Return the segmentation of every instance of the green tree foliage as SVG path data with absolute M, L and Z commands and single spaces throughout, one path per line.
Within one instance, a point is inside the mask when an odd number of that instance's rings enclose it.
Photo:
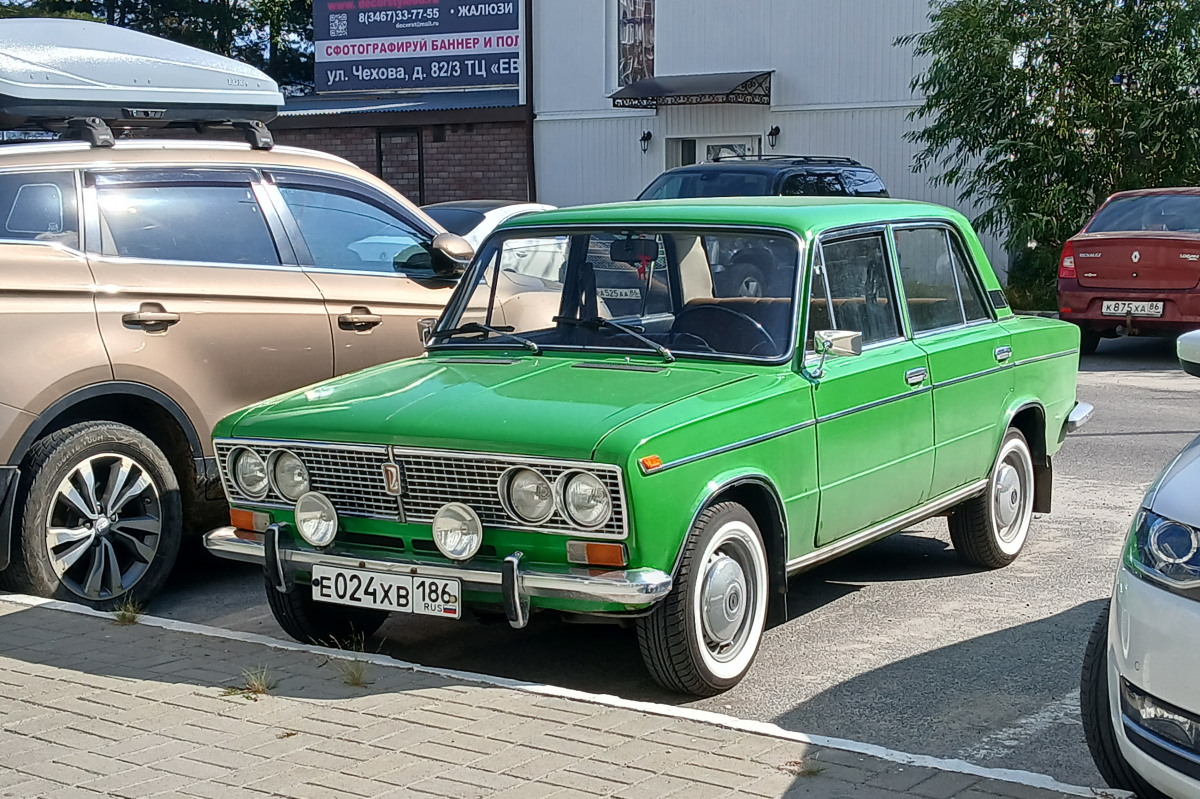
M 933 0 L 930 30 L 898 40 L 929 60 L 927 70 L 913 80 L 913 89 L 925 99 L 910 117 L 925 125 L 908 136 L 921 147 L 913 169 L 934 172 L 933 182 L 958 188 L 960 201 L 971 201 L 984 209 L 975 221 L 980 228 L 1004 235 L 1011 252 L 1035 245 L 1019 259 L 1009 280 L 1052 281 L 1056 257 L 1064 241 L 1077 231 L 1102 200 L 1114 191 L 1144 187 L 1197 184 L 1200 174 L 1200 0 Z
M 303 93 L 311 90 L 313 65 L 312 54 L 312 0 L 0 0 L 0 17 L 66 16 L 94 20 L 132 29 L 242 60 L 264 70 L 289 93 Z

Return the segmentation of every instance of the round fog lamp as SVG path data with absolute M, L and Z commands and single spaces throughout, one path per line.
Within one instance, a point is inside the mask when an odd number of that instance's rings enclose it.
M 336 511 L 330 500 L 321 493 L 310 491 L 300 496 L 296 503 L 294 514 L 297 529 L 303 540 L 316 547 L 324 547 L 331 544 L 337 532 L 338 520 Z
M 501 497 L 507 510 L 518 519 L 533 524 L 544 522 L 552 514 L 554 507 L 554 493 L 550 482 L 540 473 L 532 469 L 521 467 L 513 467 L 500 480 Z
M 239 448 L 230 455 L 230 468 L 238 489 L 250 498 L 259 499 L 266 495 L 269 483 L 267 469 L 265 462 L 256 452 L 247 448 Z
M 292 452 L 285 450 L 279 450 L 271 456 L 271 477 L 275 488 L 281 496 L 290 501 L 297 501 L 301 495 L 309 491 L 310 487 L 309 474 L 303 462 Z
M 434 541 L 440 552 L 449 559 L 460 561 L 469 560 L 477 553 L 482 543 L 482 524 L 480 518 L 473 509 L 462 503 L 452 502 L 442 506 L 435 514 L 432 521 L 432 532 Z
M 563 480 L 562 501 L 568 517 L 580 527 L 592 529 L 603 526 L 610 519 L 612 512 L 611 496 L 607 487 L 600 479 L 588 472 L 578 471 L 564 473 Z

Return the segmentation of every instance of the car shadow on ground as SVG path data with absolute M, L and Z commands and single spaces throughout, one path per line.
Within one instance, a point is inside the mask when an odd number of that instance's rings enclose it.
M 1171 371 L 1180 372 L 1180 368 L 1176 353 L 1174 337 L 1137 336 L 1108 339 L 1102 339 L 1095 354 L 1080 356 L 1080 371 L 1089 372 L 1116 371 L 1144 371 L 1156 368 Z

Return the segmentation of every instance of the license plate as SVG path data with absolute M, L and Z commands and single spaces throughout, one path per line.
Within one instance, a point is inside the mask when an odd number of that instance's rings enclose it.
M 461 585 L 458 579 L 434 578 L 417 575 L 402 575 L 314 565 L 312 569 L 312 598 L 318 601 L 399 612 L 458 619 L 461 615 Z
M 609 299 L 641 299 L 641 290 L 636 288 L 629 288 L 625 289 L 619 288 L 597 288 L 597 295 L 602 298 Z
M 1163 301 L 1103 301 L 1102 306 L 1102 315 L 1123 316 L 1129 315 L 1146 317 L 1160 317 L 1163 313 Z

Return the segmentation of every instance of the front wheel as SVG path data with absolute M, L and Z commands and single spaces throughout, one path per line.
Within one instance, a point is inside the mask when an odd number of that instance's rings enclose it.
M 1102 613 L 1094 625 L 1086 648 L 1081 672 L 1080 695 L 1080 710 L 1087 744 L 1096 767 L 1109 786 L 1129 791 L 1144 799 L 1167 799 L 1164 795 L 1144 781 L 1132 768 L 1121 753 L 1114 729 L 1111 710 L 1108 677 L 1108 636 L 1110 603 L 1105 603 Z
M 1014 428 L 1009 428 L 1002 441 L 984 494 L 965 501 L 954 508 L 949 520 L 951 540 L 960 558 L 973 565 L 991 569 L 1006 566 L 1017 558 L 1026 542 L 1032 517 L 1034 494 L 1034 470 L 1030 448 L 1022 433 Z
M 758 526 L 750 513 L 739 503 L 720 503 L 703 510 L 687 538 L 672 591 L 649 615 L 638 619 L 638 638 L 643 659 L 654 680 L 668 690 L 708 697 L 733 687 L 744 677 L 758 650 L 765 624 L 768 587 L 767 557 Z
M 269 576 L 265 581 L 268 604 L 277 622 L 286 633 L 298 641 L 320 645 L 339 647 L 361 645 L 363 639 L 375 633 L 387 618 L 388 611 L 350 607 L 315 601 L 312 597 L 312 588 L 306 583 L 297 583 L 287 591 L 281 592 L 275 588 Z

